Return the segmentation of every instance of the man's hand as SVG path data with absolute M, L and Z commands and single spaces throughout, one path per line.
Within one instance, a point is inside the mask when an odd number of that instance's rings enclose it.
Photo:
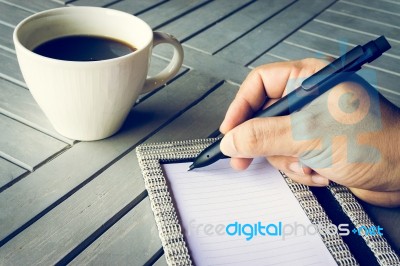
M 299 61 L 275 63 L 259 67 L 253 70 L 243 83 L 236 97 L 230 106 L 219 130 L 226 135 L 221 142 L 221 149 L 224 154 L 232 157 L 231 162 L 232 167 L 239 170 L 247 168 L 253 157 L 265 156 L 273 166 L 283 171 L 291 178 L 297 182 L 312 186 L 327 186 L 330 180 L 349 187 L 355 195 L 368 202 L 384 206 L 400 206 L 400 110 L 381 96 L 364 80 L 356 76 L 352 81 L 342 83 L 327 92 L 299 111 L 289 116 L 250 119 L 255 112 L 262 108 L 267 98 L 266 107 L 300 85 L 302 80 L 310 76 L 326 65 L 326 62 L 315 59 L 305 59 Z

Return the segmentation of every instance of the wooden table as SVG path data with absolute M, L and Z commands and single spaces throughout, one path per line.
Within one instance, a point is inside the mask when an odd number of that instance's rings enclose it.
M 73 264 L 108 264 L 117 265 L 166 264 L 134 149 L 141 143 L 201 138 L 218 135 L 218 127 L 240 84 L 252 68 L 270 62 L 310 57 L 337 56 L 352 46 L 363 43 L 384 34 L 394 47 L 367 68 L 376 72 L 377 88 L 391 101 L 400 106 L 400 2 L 396 0 L 342 0 L 258 0 L 141 0 L 79 0 L 75 1 L 51 0 L 0 0 L 0 265 Z M 12 41 L 12 30 L 18 22 L 36 12 L 65 5 L 93 5 L 122 10 L 137 15 L 149 23 L 153 29 L 172 33 L 183 43 L 185 54 L 184 66 L 177 77 L 154 93 L 141 98 L 134 107 L 123 127 L 116 135 L 102 141 L 82 142 L 68 139 L 55 132 L 27 89 L 18 66 Z M 364 204 L 367 210 L 376 223 L 381 225 L 394 248 L 400 250 L 400 210 L 379 208 Z M 172 51 L 160 47 L 155 49 L 151 73 L 155 73 L 165 65 Z

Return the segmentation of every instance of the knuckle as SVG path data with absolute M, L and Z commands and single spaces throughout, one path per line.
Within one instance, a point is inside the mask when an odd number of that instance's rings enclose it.
M 258 78 L 263 69 L 263 66 L 259 66 L 251 70 L 247 77 L 251 79 Z
M 260 154 L 260 147 L 262 144 L 263 139 L 262 138 L 262 133 L 261 133 L 259 128 L 255 125 L 254 121 L 251 121 L 250 124 L 251 125 L 250 129 L 248 133 L 249 133 L 248 143 L 247 144 L 248 148 L 256 154 Z
M 239 136 L 241 136 L 240 131 L 238 135 L 236 132 L 236 131 L 232 133 L 232 141 L 234 148 L 237 152 L 242 154 L 242 153 L 246 152 L 244 150 L 243 143 L 243 139 Z

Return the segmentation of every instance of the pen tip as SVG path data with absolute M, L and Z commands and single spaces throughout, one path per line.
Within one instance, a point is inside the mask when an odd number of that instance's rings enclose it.
M 188 171 L 190 171 L 194 169 L 195 168 L 194 164 L 191 164 L 189 167 Z

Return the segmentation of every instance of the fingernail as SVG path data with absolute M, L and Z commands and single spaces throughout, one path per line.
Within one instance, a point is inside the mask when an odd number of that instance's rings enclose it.
M 289 168 L 292 172 L 300 174 L 304 174 L 303 175 L 305 174 L 303 169 L 300 163 L 298 162 L 292 162 L 289 166 Z
M 228 156 L 233 157 L 237 154 L 236 148 L 233 141 L 233 137 L 232 134 L 227 133 L 229 134 L 225 135 L 221 141 L 220 146 L 222 153 Z
M 329 184 L 329 180 L 327 178 L 317 174 L 316 175 L 312 175 L 311 178 L 314 183 L 320 185 L 328 186 Z

